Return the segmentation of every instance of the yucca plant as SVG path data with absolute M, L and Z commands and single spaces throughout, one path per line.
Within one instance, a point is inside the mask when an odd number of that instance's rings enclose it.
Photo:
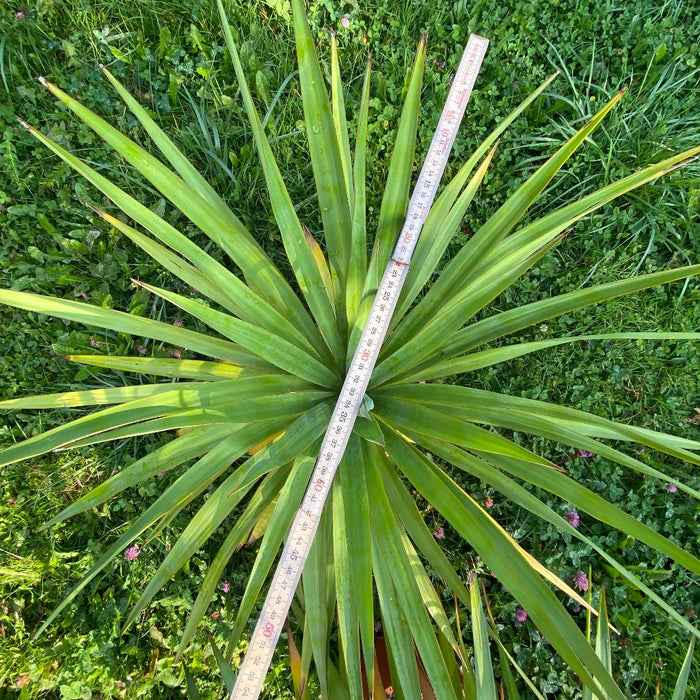
M 610 201 L 690 161 L 700 148 L 677 154 L 525 224 L 518 224 L 557 172 L 621 98 L 617 95 L 536 170 L 433 277 L 486 173 L 501 133 L 547 88 L 548 80 L 494 130 L 444 187 L 429 214 L 387 338 L 304 571 L 293 619 L 303 644 L 294 672 L 302 696 L 312 659 L 322 698 L 363 698 L 363 689 L 392 686 L 395 698 L 497 697 L 489 650 L 499 650 L 501 682 L 512 696 L 518 692 L 508 669 L 508 654 L 482 610 L 478 586 L 465 584 L 440 547 L 416 503 L 423 498 L 459 534 L 515 598 L 559 655 L 596 695 L 625 697 L 563 604 L 567 598 L 589 605 L 564 581 L 529 554 L 444 468 L 463 472 L 595 550 L 624 579 L 662 607 L 678 625 L 697 637 L 700 632 L 643 582 L 525 486 L 531 484 L 657 550 L 698 575 L 699 559 L 609 502 L 513 437 L 531 435 L 593 453 L 638 473 L 660 479 L 697 498 L 700 493 L 634 455 L 635 444 L 698 466 L 700 443 L 618 423 L 568 407 L 472 388 L 469 373 L 545 349 L 593 339 L 698 339 L 700 334 L 623 332 L 518 342 L 513 335 L 546 319 L 700 273 L 700 264 L 582 289 L 496 313 L 489 306 L 558 243 L 572 224 Z M 72 354 L 68 361 L 145 376 L 143 383 L 7 400 L 1 409 L 108 406 L 2 450 L 2 465 L 50 452 L 158 432 L 172 434 L 172 440 L 120 471 L 57 515 L 46 527 L 95 507 L 159 473 L 177 470 L 177 478 L 113 543 L 44 624 L 42 631 L 111 560 L 136 544 L 143 546 L 193 502 L 200 505 L 130 612 L 129 625 L 224 522 L 229 530 L 210 566 L 185 627 L 179 653 L 190 643 L 218 584 L 251 534 L 262 539 L 231 633 L 228 656 L 242 643 L 306 485 L 342 379 L 402 222 L 410 191 L 426 43 L 421 38 L 408 87 L 376 230 L 367 232 L 365 189 L 370 72 L 367 67 L 354 140 L 349 137 L 336 45 L 332 43 L 329 97 L 301 0 L 292 3 L 305 124 L 323 233 L 320 244 L 297 216 L 247 85 L 234 41 L 219 0 L 224 32 L 266 180 L 271 206 L 294 279 L 286 279 L 238 218 L 149 115 L 108 71 L 103 72 L 163 155 L 161 161 L 51 83 L 43 84 L 231 259 L 223 265 L 162 218 L 55 142 L 25 123 L 32 134 L 89 181 L 122 212 L 121 217 L 92 205 L 95 212 L 194 291 L 186 295 L 135 282 L 210 328 L 211 335 L 80 302 L 10 290 L 0 290 L 0 301 L 15 307 L 182 347 L 200 360 Z M 445 609 L 425 566 L 440 577 L 460 608 L 471 612 L 472 644 L 464 641 L 455 612 Z M 375 625 L 381 620 L 390 677 L 376 673 Z

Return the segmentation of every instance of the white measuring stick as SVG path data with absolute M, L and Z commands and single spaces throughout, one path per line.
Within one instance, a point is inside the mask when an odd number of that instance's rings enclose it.
M 305 496 L 293 522 L 248 649 L 229 700 L 251 700 L 259 697 L 276 646 L 308 556 L 335 473 L 341 461 L 361 405 L 404 282 L 409 263 L 426 217 L 434 199 L 470 95 L 488 46 L 488 39 L 471 35 L 466 47 L 408 207 L 406 218 L 397 243 L 376 294 L 373 304 L 330 420 Z

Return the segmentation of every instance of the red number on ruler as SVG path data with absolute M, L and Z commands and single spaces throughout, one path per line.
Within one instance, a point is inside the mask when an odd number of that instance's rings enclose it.
M 275 628 L 274 624 L 270 622 L 268 622 L 265 626 L 265 627 L 262 633 L 264 637 L 269 638 L 272 636 Z

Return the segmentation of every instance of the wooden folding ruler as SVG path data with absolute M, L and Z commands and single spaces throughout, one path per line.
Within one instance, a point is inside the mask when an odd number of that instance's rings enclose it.
M 259 697 L 277 643 L 310 550 L 334 476 L 344 453 L 406 276 L 407 270 L 422 228 L 435 196 L 469 98 L 488 46 L 488 40 L 472 34 L 465 49 L 411 199 L 400 236 L 384 274 L 322 443 L 317 461 L 301 506 L 296 515 L 233 690 L 229 700 L 248 700 Z

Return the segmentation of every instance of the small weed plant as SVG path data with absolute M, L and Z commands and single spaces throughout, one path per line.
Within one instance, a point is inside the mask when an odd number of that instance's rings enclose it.
M 616 199 L 686 164 L 700 153 L 700 146 L 688 149 L 582 195 L 570 187 L 549 212 L 530 215 L 542 192 L 623 96 L 618 93 L 533 171 L 478 229 L 466 236 L 461 227 L 493 159 L 501 135 L 548 87 L 551 77 L 498 125 L 452 175 L 429 213 L 394 317 L 303 574 L 287 635 L 297 696 L 309 698 L 310 668 L 321 698 L 362 698 L 367 688 L 399 698 L 518 697 L 516 677 L 540 695 L 499 635 L 502 625 L 485 605 L 480 575 L 496 578 L 509 593 L 518 623 L 531 622 L 583 684 L 587 697 L 625 698 L 611 672 L 605 599 L 593 610 L 588 569 L 560 573 L 525 548 L 495 517 L 493 494 L 567 539 L 596 553 L 615 577 L 663 610 L 678 628 L 696 638 L 700 632 L 635 571 L 579 527 L 582 517 L 644 544 L 694 577 L 700 574 L 700 561 L 673 537 L 666 537 L 604 497 L 585 472 L 552 457 L 551 444 L 638 474 L 670 490 L 700 495 L 676 475 L 674 461 L 698 466 L 700 443 L 554 403 L 474 386 L 474 373 L 550 353 L 567 344 L 594 350 L 602 343 L 698 340 L 699 334 L 667 331 L 588 333 L 523 340 L 521 334 L 585 308 L 698 275 L 700 264 L 658 271 L 519 304 L 508 294 L 584 218 Z M 173 290 L 136 278 L 141 302 L 128 311 L 15 289 L 0 290 L 0 303 L 113 333 L 122 354 L 104 352 L 104 342 L 94 339 L 92 354 L 70 354 L 64 358 L 87 368 L 109 369 L 138 380 L 115 386 L 8 399 L 0 409 L 96 409 L 2 450 L 0 463 L 5 466 L 48 453 L 157 434 L 169 436 L 50 519 L 47 528 L 102 506 L 130 489 L 162 483 L 147 509 L 129 515 L 131 520 L 38 631 L 42 632 L 116 557 L 132 562 L 184 512 L 192 514 L 131 608 L 125 626 L 135 625 L 148 606 L 212 537 L 226 533 L 207 568 L 183 629 L 178 652 L 183 655 L 245 544 L 259 543 L 223 656 L 243 650 L 261 596 L 305 489 L 342 380 L 400 229 L 410 196 L 426 45 L 421 39 L 410 75 L 376 226 L 368 231 L 367 146 L 371 69 L 368 63 L 354 135 L 349 132 L 335 40 L 327 74 L 319 63 L 302 0 L 293 0 L 292 9 L 306 132 L 319 220 L 302 221 L 278 167 L 221 3 L 221 18 L 284 254 L 275 260 L 131 93 L 105 68 L 106 77 L 161 154 L 160 159 L 47 80 L 45 87 L 150 184 L 178 213 L 176 217 L 146 206 L 101 171 L 25 122 L 24 127 L 104 195 L 104 203 L 87 205 L 117 232 L 140 248 L 175 279 Z M 473 554 L 466 575 L 445 556 L 440 540 L 457 537 Z M 600 614 L 595 650 L 567 607 L 578 606 Z M 175 323 L 142 316 L 146 301 L 157 297 L 178 310 Z M 210 240 L 201 247 L 182 231 L 181 217 Z M 172 347 L 169 358 L 150 352 L 154 343 Z M 220 136 L 202 128 L 204 146 Z M 282 16 L 290 10 L 286 3 L 269 3 Z

